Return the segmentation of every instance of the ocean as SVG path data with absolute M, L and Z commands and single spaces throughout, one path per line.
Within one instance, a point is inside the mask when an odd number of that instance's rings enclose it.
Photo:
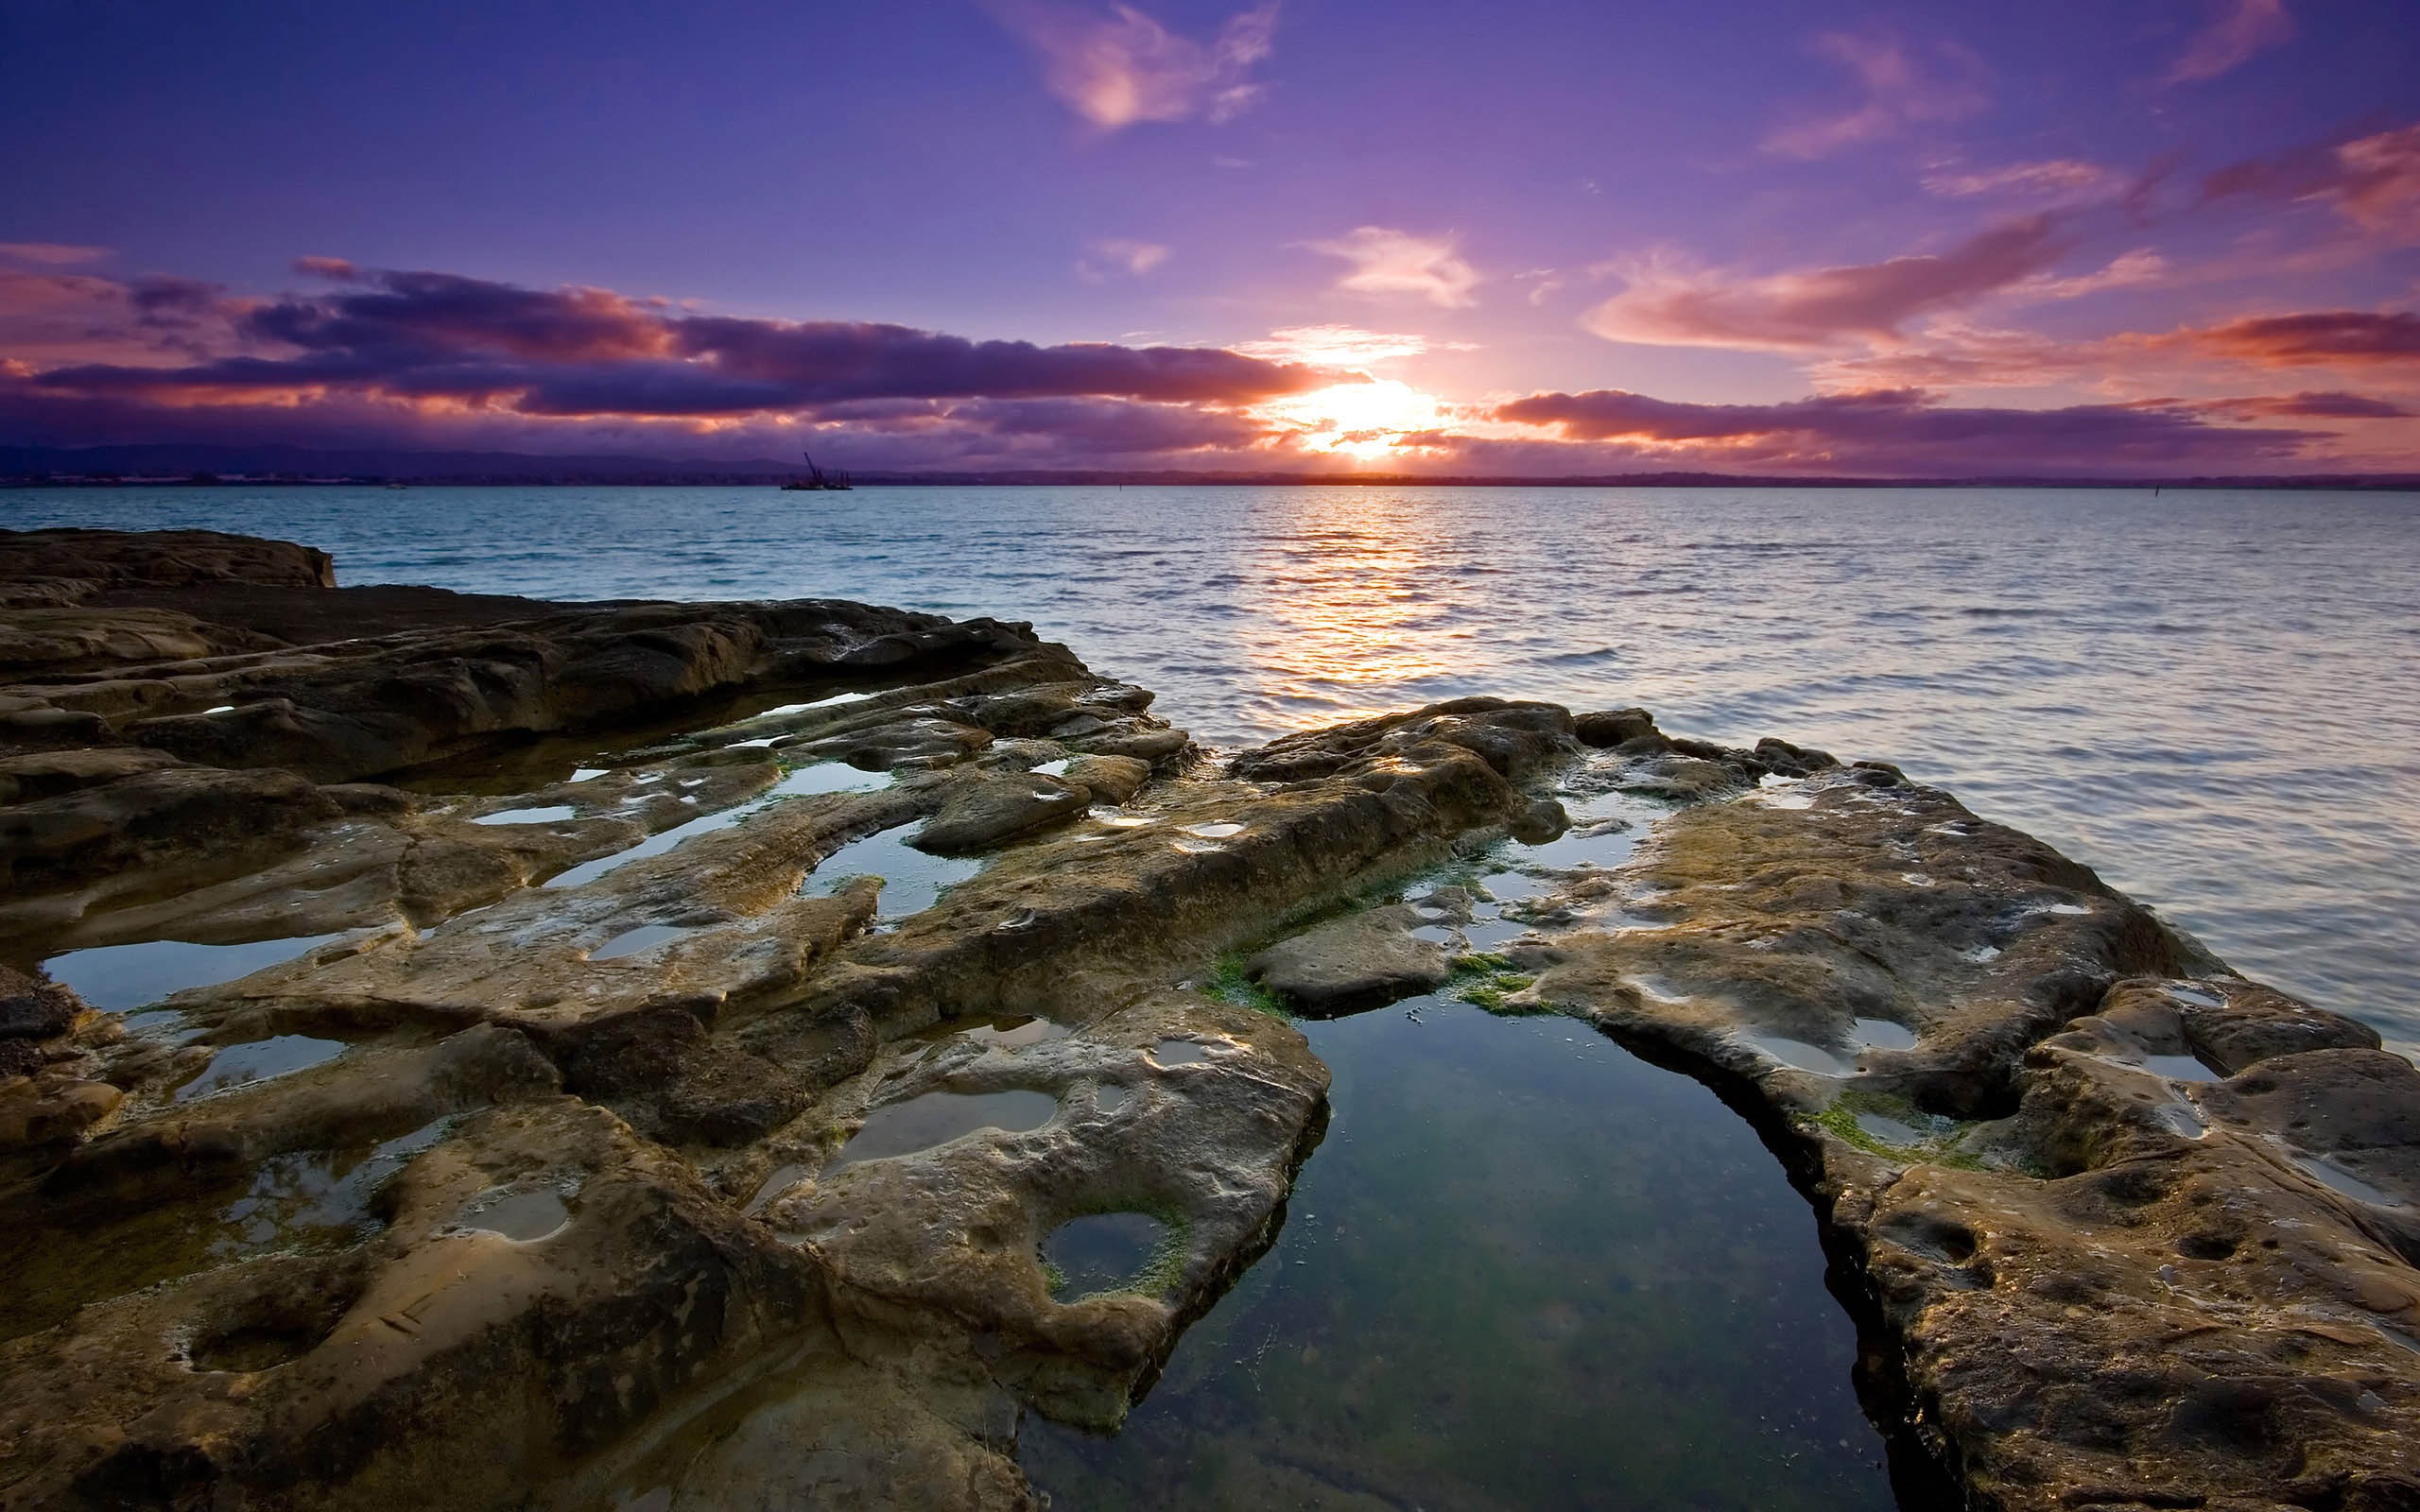
M 2420 1049 L 2420 494 L 2255 490 L 1404 488 L 899 488 L 804 495 L 762 488 L 216 488 L 14 490 L 0 494 L 0 526 L 210 527 L 308 541 L 334 553 L 343 583 L 408 582 L 556 598 L 837 596 L 1030 622 L 1102 672 L 1156 689 L 1158 713 L 1225 748 L 1354 715 L 1480 692 L 1596 708 L 1646 705 L 1668 730 L 1742 744 L 1764 734 L 1899 765 L 2082 860 L 2255 976 L 2374 1023 L 2401 1050 Z

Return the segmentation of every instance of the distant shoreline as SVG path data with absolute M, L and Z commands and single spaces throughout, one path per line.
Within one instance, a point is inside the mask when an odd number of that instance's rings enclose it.
M 1437 476 L 1408 474 L 858 474 L 856 486 L 867 490 L 896 488 L 1176 487 L 1560 489 L 1600 490 L 1701 488 L 1795 490 L 1815 489 L 1899 490 L 2014 489 L 2139 491 L 2148 490 L 2420 492 L 2420 474 L 2142 478 L 2017 477 L 1892 478 L 1674 474 L 1552 477 Z M 448 473 L 422 474 L 371 473 L 325 476 L 174 475 L 0 475 L 0 491 L 48 489 L 387 488 L 775 487 L 799 474 L 777 472 L 651 474 L 643 472 L 557 475 Z

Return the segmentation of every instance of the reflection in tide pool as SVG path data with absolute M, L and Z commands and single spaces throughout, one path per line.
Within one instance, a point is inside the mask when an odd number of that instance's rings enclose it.
M 1038 1127 L 1056 1114 L 1057 1100 L 1046 1092 L 1012 1090 L 983 1093 L 928 1092 L 871 1110 L 862 1125 L 824 1169 L 828 1173 L 860 1161 L 916 1153 L 986 1128 L 1015 1134 Z
M 94 948 L 62 954 L 43 963 L 51 977 L 75 990 L 88 1005 L 100 1009 L 126 1010 L 155 1003 L 181 989 L 222 984 L 297 957 L 319 946 L 344 937 L 338 933 L 227 945 L 206 945 L 168 940 Z
M 1561 1019 L 1502 1021 L 1441 998 L 1419 1001 L 1420 1022 L 1393 1010 L 1301 1026 L 1335 1074 L 1331 1127 L 1303 1171 L 1277 1244 L 1179 1344 L 1165 1375 L 1115 1438 L 1095 1437 L 1028 1417 L 1020 1444 L 1028 1474 L 1063 1506 L 1196 1509 L 1368 1505 L 1495 1512 L 1546 1507 L 1726 1509 L 1730 1512 L 1878 1512 L 1894 1504 L 1877 1437 L 1851 1387 L 1855 1331 L 1826 1288 L 1813 1218 L 1748 1126 L 1695 1082 L 1647 1065 L 1583 1027 Z
M 879 832 L 844 844 L 821 862 L 806 882 L 810 891 L 828 895 L 857 876 L 875 876 L 884 883 L 877 902 L 877 919 L 888 922 L 930 908 L 946 887 L 975 876 L 983 867 L 979 858 L 935 856 L 908 845 L 905 827 Z
M 632 862 L 665 854 L 694 836 L 732 827 L 775 802 L 793 797 L 876 791 L 890 781 L 886 774 L 866 772 L 839 762 L 804 765 L 786 773 L 771 788 L 752 799 L 664 830 L 627 849 L 571 868 L 545 881 L 548 887 L 565 888 L 582 885 Z

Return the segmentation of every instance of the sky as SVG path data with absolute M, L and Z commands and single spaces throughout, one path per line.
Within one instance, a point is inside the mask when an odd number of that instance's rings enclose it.
M 817 460 L 863 471 L 1174 470 L 1560 476 L 1672 471 L 1830 476 L 2116 476 L 2420 472 L 2420 18 L 2411 0 L 2041 0 L 2029 4 L 1340 0 L 891 0 L 885 4 L 285 4 L 0 1 L 0 444 L 254 443 Z

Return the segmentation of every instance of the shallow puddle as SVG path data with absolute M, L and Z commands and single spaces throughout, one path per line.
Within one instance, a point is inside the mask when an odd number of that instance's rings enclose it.
M 981 858 L 935 856 L 908 845 L 905 827 L 884 831 L 846 843 L 819 864 L 804 885 L 812 893 L 828 895 L 857 876 L 876 876 L 883 884 L 877 904 L 877 918 L 888 922 L 931 907 L 945 888 L 974 877 L 983 868 Z
M 1046 1237 L 1040 1248 L 1054 1297 L 1065 1301 L 1120 1290 L 1150 1290 L 1148 1274 L 1171 1230 L 1164 1221 L 1144 1212 L 1122 1211 L 1080 1216 L 1061 1224 Z
M 1158 1040 L 1150 1053 L 1150 1057 L 1158 1066 L 1167 1067 L 1201 1062 L 1209 1057 L 1208 1048 L 1198 1040 L 1171 1038 Z
M 629 930 L 615 936 L 588 954 L 591 961 L 619 958 L 650 950 L 697 932 L 693 927 L 660 924 L 650 924 Z
M 2142 1066 L 2153 1074 L 2174 1081 L 2205 1082 L 2224 1079 L 2192 1055 L 2147 1055 L 2142 1057 Z
M 1893 1505 L 1879 1441 L 1851 1389 L 1855 1332 L 1827 1291 L 1813 1218 L 1750 1128 L 1695 1082 L 1651 1066 L 1563 1019 L 1501 1021 L 1448 1000 L 1419 999 L 1420 1022 L 1393 1011 L 1299 1025 L 1334 1074 L 1330 1129 L 1303 1170 L 1277 1243 L 1178 1345 L 1163 1377 L 1115 1437 L 1099 1438 L 1027 1417 L 1020 1454 L 1035 1484 L 1065 1507 L 1392 1506 L 1499 1512 L 1546 1507 L 1876 1512 Z
M 578 816 L 578 810 L 567 805 L 510 809 L 474 818 L 472 822 L 482 825 L 515 825 L 550 823 L 572 819 Z
M 326 934 L 229 945 L 205 945 L 169 939 L 74 951 L 48 959 L 43 964 L 52 978 L 71 988 L 92 1007 L 120 1011 L 146 1006 L 182 989 L 222 984 L 299 956 L 317 947 L 343 938 L 343 934 Z
M 173 1099 L 178 1102 L 190 1101 L 289 1074 L 333 1059 L 347 1048 L 344 1041 L 296 1035 L 289 1035 L 230 1045 L 216 1053 L 200 1074 L 177 1089 Z
M 1913 1047 L 1919 1039 L 1914 1031 L 1895 1022 L 1875 1018 L 1858 1018 L 1852 1022 L 1851 1040 L 1858 1048 L 1905 1049 Z
M 879 790 L 890 781 L 887 774 L 865 772 L 842 763 L 819 763 L 795 768 L 767 791 L 752 799 L 665 830 L 625 850 L 568 868 L 544 883 L 550 889 L 579 886 L 631 863 L 667 852 L 694 836 L 731 827 L 777 801 L 795 797 Z
M 2402 1201 L 2380 1188 L 2323 1157 L 2297 1155 L 2291 1158 L 2298 1168 L 2336 1192 L 2360 1202 L 2384 1207 L 2403 1207 Z
M 1829 1076 L 1845 1076 L 1855 1072 L 1854 1062 L 1823 1046 L 1783 1036 L 1746 1036 L 1746 1042 L 1761 1053 L 1787 1066 Z
M 55 1325 L 81 1306 L 272 1250 L 320 1252 L 349 1246 L 377 1230 L 373 1197 L 386 1179 L 442 1136 L 446 1120 L 366 1149 L 295 1152 L 268 1158 L 237 1184 L 184 1201 L 164 1201 L 86 1215 L 74 1198 L 48 1200 L 42 1223 L 0 1223 L 0 1270 L 11 1279 L 0 1291 L 0 1342 Z M 84 1242 L 63 1246 L 58 1234 L 72 1228 Z
M 994 1048 L 1014 1049 L 1065 1037 L 1073 1032 L 1070 1027 L 1040 1017 L 1006 1017 L 955 1031 L 970 1040 Z
M 1575 829 L 1551 841 L 1531 845 L 1521 845 L 1512 848 L 1524 863 L 1557 870 L 1613 868 L 1627 863 L 1634 850 L 1641 833 L 1634 827 L 1588 835 Z
M 532 1243 L 552 1237 L 570 1225 L 571 1211 L 562 1193 L 547 1187 L 503 1187 L 483 1193 L 466 1202 L 453 1226 L 458 1229 L 493 1233 L 516 1242 Z
M 972 1094 L 933 1091 L 872 1110 L 859 1131 L 850 1139 L 825 1169 L 827 1173 L 860 1161 L 910 1154 L 934 1147 L 984 1128 L 1021 1133 L 1046 1124 L 1057 1110 L 1057 1100 L 1046 1093 L 1021 1090 Z

